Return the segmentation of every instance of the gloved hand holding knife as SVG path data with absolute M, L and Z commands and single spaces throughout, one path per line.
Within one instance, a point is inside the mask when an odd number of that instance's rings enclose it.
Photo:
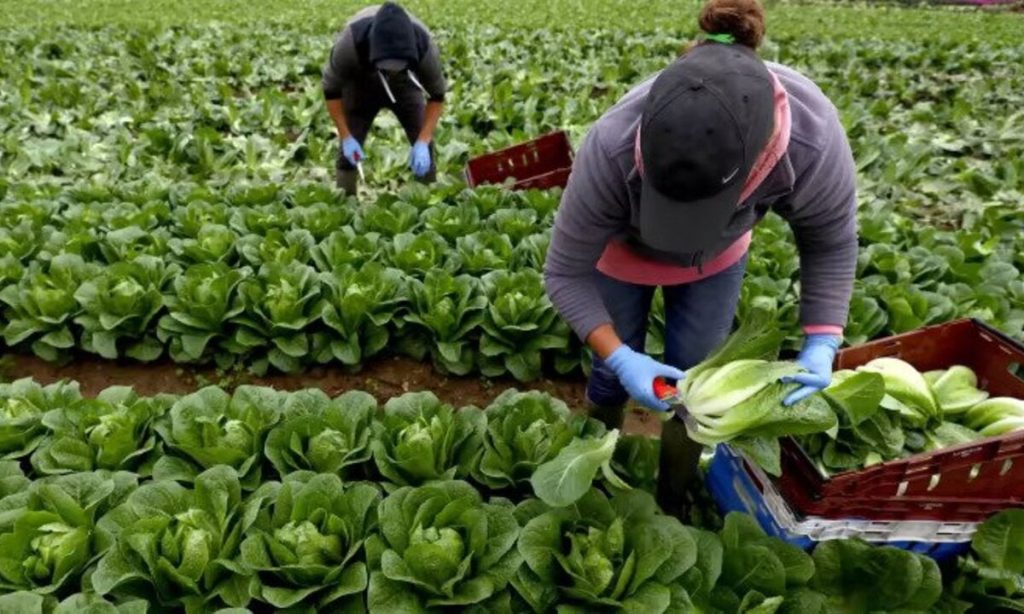
M 680 380 L 685 377 L 685 373 L 678 369 L 659 362 L 645 354 L 634 350 L 626 344 L 622 344 L 606 358 L 607 365 L 612 369 L 631 398 L 647 408 L 658 411 L 667 411 L 671 408 L 668 403 L 657 396 L 653 387 L 655 381 L 664 378 L 675 380 Z

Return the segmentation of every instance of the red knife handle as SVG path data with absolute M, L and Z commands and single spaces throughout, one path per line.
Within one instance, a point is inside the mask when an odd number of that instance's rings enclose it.
M 659 377 L 654 379 L 653 386 L 653 390 L 656 397 L 661 400 L 665 400 L 677 396 L 678 391 L 675 387 L 668 384 L 664 379 Z

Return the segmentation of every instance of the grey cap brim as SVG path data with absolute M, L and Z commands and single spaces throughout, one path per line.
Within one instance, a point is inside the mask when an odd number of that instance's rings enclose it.
M 375 63 L 376 68 L 380 70 L 392 72 L 398 72 L 406 70 L 410 64 L 407 60 L 397 59 L 383 59 L 385 60 L 380 60 Z
M 720 243 L 723 232 L 738 207 L 745 181 L 734 181 L 722 191 L 705 199 L 693 201 L 680 201 L 662 194 L 644 178 L 642 184 L 640 203 L 640 233 L 643 243 L 656 250 L 672 254 L 691 254 L 709 249 Z M 716 254 L 706 254 L 710 258 Z

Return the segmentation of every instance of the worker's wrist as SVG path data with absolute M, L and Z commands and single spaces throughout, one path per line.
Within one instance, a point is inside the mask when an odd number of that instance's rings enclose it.
M 613 371 L 617 373 L 619 372 L 623 362 L 627 361 L 630 355 L 634 354 L 634 350 L 624 343 L 620 343 L 620 345 L 611 352 L 607 357 L 606 362 Z
M 596 327 L 586 336 L 585 340 L 587 344 L 598 357 L 605 360 L 623 344 L 615 332 L 610 323 L 605 323 Z
M 827 347 L 834 351 L 836 351 L 841 343 L 842 337 L 838 335 L 826 333 L 818 333 L 806 335 L 803 346 L 806 349 L 812 347 Z

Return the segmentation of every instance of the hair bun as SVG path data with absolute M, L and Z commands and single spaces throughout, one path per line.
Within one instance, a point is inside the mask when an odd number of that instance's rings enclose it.
M 737 44 L 741 44 L 752 49 L 757 49 L 763 40 L 765 29 L 765 19 L 764 10 L 759 0 L 709 0 L 702 9 L 699 18 L 699 25 L 702 31 L 709 34 L 728 34 L 732 36 Z

